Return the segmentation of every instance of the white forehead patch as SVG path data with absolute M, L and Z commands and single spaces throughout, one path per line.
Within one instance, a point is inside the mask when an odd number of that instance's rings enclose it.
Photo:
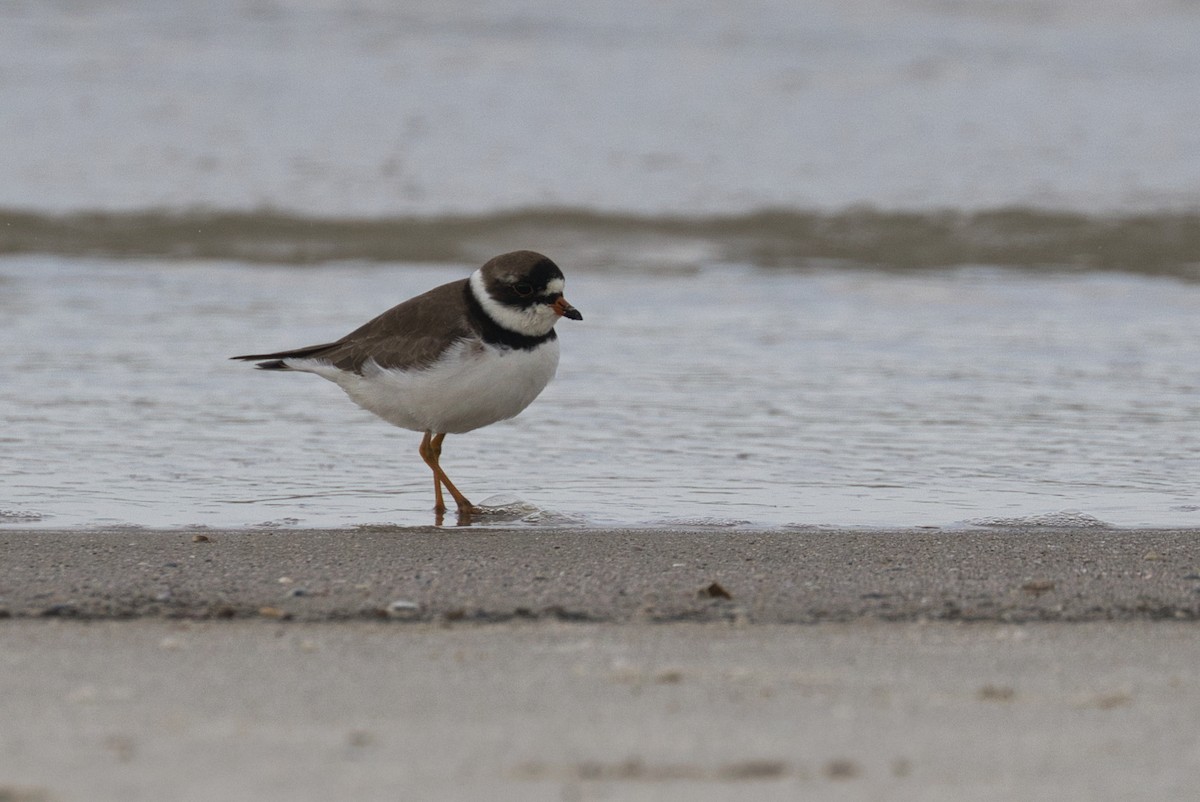
M 549 281 L 543 294 L 546 296 L 561 295 L 564 290 L 565 284 L 564 279 L 560 278 L 554 278 Z

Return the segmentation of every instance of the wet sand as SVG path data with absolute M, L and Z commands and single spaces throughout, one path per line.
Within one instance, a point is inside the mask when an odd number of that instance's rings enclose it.
M 613 623 L 729 621 L 782 624 L 861 620 L 1074 621 L 1200 619 L 1200 531 L 1184 530 L 1003 528 L 963 531 L 919 530 L 887 531 L 824 530 L 751 532 L 743 530 L 403 528 L 379 527 L 350 530 L 0 531 L 0 614 L 13 617 L 128 618 L 284 618 L 299 621 L 397 619 L 427 621 L 494 621 L 541 619 Z
M 1200 777 L 1200 544 L 1200 531 L 1066 530 L 910 531 L 412 530 L 283 531 L 1 531 L 0 555 L 0 799 L 724 799 L 746 793 L 765 799 L 1189 799 Z

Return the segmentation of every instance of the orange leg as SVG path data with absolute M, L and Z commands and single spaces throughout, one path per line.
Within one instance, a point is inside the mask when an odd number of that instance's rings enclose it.
M 438 459 L 433 453 L 431 446 L 432 432 L 426 431 L 419 447 L 419 454 L 433 472 L 435 491 L 435 513 L 443 513 L 445 509 L 439 473 Z
M 474 508 L 470 501 L 454 486 L 440 466 L 441 449 L 445 434 L 441 433 L 435 435 L 427 430 L 422 440 L 419 450 L 420 455 L 433 472 L 435 485 L 435 512 L 442 513 L 446 509 L 442 493 L 442 484 L 456 501 L 460 518 L 464 516 L 469 517 Z

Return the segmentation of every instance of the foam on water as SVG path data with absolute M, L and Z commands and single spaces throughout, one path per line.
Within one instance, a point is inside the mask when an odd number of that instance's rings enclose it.
M 984 517 L 964 521 L 964 525 L 999 528 L 1028 528 L 1032 527 L 1055 528 L 1109 528 L 1110 524 L 1091 515 L 1076 511 L 1065 510 L 1056 512 L 1014 517 Z

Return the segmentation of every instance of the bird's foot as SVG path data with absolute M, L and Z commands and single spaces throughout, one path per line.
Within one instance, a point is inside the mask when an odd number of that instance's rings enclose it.
M 486 514 L 486 510 L 481 509 L 470 504 L 457 506 L 455 526 L 467 526 L 471 525 L 475 517 L 482 514 Z M 444 526 L 447 509 L 444 505 L 434 508 L 435 518 L 435 526 Z

